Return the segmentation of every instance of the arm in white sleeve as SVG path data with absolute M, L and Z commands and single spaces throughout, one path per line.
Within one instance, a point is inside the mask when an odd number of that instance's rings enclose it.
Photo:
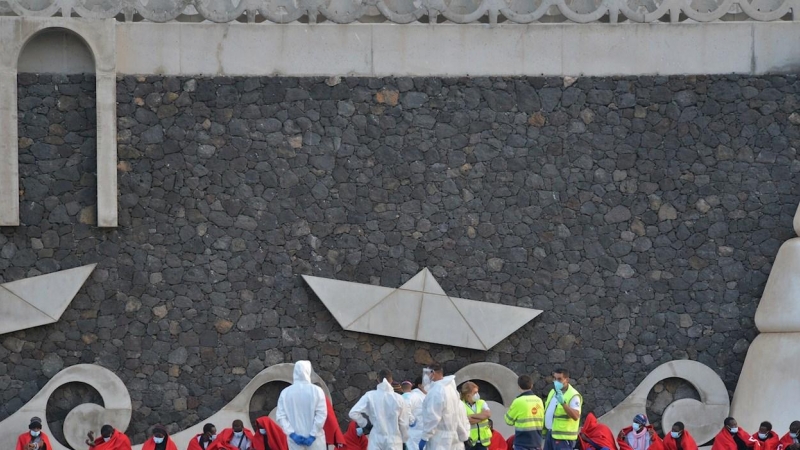
M 367 426 L 368 422 L 364 415 L 365 414 L 370 415 L 368 414 L 369 406 L 367 395 L 363 395 L 359 400 L 351 409 L 348 415 L 350 419 L 356 422 L 360 428 Z
M 402 440 L 404 442 L 408 441 L 409 420 L 411 417 L 410 409 L 405 401 L 401 400 L 400 402 L 401 406 L 401 410 L 399 416 L 399 430 L 401 434 Z
M 443 403 L 444 399 L 440 398 L 441 393 L 437 392 L 428 395 L 423 402 L 422 408 L 423 414 L 423 432 L 422 439 L 428 441 L 434 434 L 437 427 L 442 419 L 441 415 L 443 407 Z
M 276 413 L 276 421 L 281 428 L 283 429 L 284 433 L 288 436 L 294 433 L 294 429 L 292 425 L 288 419 L 286 412 L 286 400 L 282 392 L 279 398 Z
M 467 441 L 470 436 L 470 426 L 469 419 L 466 413 L 465 408 L 457 408 L 458 414 L 458 424 L 457 433 L 459 441 Z
M 328 414 L 326 399 L 324 394 L 320 387 L 314 386 L 318 394 L 315 407 L 314 419 L 313 436 L 318 436 L 322 435 L 324 440 L 323 428 L 327 418 L 327 412 Z

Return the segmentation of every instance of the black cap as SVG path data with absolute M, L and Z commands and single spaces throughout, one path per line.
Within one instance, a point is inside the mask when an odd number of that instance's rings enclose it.
M 42 427 L 42 420 L 38 417 L 31 417 L 29 425 L 29 429 L 34 429 L 38 428 L 41 429 Z

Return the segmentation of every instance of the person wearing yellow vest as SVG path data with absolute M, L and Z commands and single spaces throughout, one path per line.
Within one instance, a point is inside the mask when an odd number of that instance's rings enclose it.
M 547 433 L 545 440 L 544 450 L 572 450 L 578 437 L 582 398 L 579 392 L 570 384 L 569 373 L 566 369 L 558 369 L 553 372 L 554 387 L 548 395 L 545 407 L 545 426 Z
M 489 425 L 489 419 L 492 413 L 484 400 L 480 399 L 478 386 L 472 382 L 465 382 L 461 388 L 461 399 L 463 404 L 466 409 L 466 413 L 470 424 L 470 437 L 466 444 L 466 450 L 484 450 L 488 449 L 491 442 L 492 434 L 491 428 Z
M 513 445 L 514 450 L 542 450 L 542 437 L 541 432 L 543 427 L 544 417 L 544 406 L 542 400 L 532 392 L 533 383 L 531 377 L 527 375 L 523 375 L 518 378 L 518 386 L 523 392 L 513 400 L 505 416 L 505 421 L 507 425 L 514 426 L 515 430 Z

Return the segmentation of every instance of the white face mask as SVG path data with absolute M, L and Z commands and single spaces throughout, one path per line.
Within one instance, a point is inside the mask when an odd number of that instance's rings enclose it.
M 259 433 L 262 435 L 266 435 L 266 429 L 259 429 Z
M 673 431 L 670 433 L 672 438 L 675 439 L 679 438 L 681 433 Z
M 33 437 L 38 437 L 40 435 L 41 431 L 35 431 L 31 430 L 30 433 Z
M 479 393 L 475 393 L 472 397 L 473 402 L 476 402 L 480 400 L 480 396 Z
M 243 435 L 243 431 L 241 432 L 234 432 L 234 436 L 237 437 L 241 437 Z
M 763 433 L 759 433 L 758 435 L 761 440 L 765 440 L 767 438 L 768 434 Z
M 789 434 L 792 439 L 797 439 L 798 435 L 798 433 L 792 433 L 790 432 Z
M 739 433 L 738 432 L 738 427 L 732 427 L 734 428 L 730 428 L 730 432 L 733 434 Z
M 159 444 L 163 442 L 165 438 L 161 437 L 155 437 L 154 435 L 153 440 L 156 444 Z
M 104 442 L 108 442 L 110 439 L 110 437 L 103 437 Z
M 637 423 L 633 423 L 632 426 L 633 430 L 637 432 L 641 429 L 641 425 Z
M 210 438 L 212 441 L 216 439 L 217 435 L 216 434 L 212 434 L 210 437 Z

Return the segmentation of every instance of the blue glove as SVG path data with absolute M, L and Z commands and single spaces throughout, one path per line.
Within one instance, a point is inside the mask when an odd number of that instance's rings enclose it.
M 559 404 L 563 404 L 564 403 L 564 399 L 563 394 L 561 391 L 557 391 L 556 394 L 556 398 Z
M 427 441 L 425 440 L 420 440 L 418 445 L 419 449 L 420 450 L 424 450 L 425 446 L 427 445 Z
M 363 428 L 359 427 L 356 430 L 357 436 L 359 437 L 363 436 Z
M 311 446 L 316 439 L 316 437 L 314 436 L 309 436 L 304 438 L 304 445 L 307 446 Z
M 305 439 L 295 433 L 291 433 L 289 437 L 298 445 L 307 445 L 304 443 Z

